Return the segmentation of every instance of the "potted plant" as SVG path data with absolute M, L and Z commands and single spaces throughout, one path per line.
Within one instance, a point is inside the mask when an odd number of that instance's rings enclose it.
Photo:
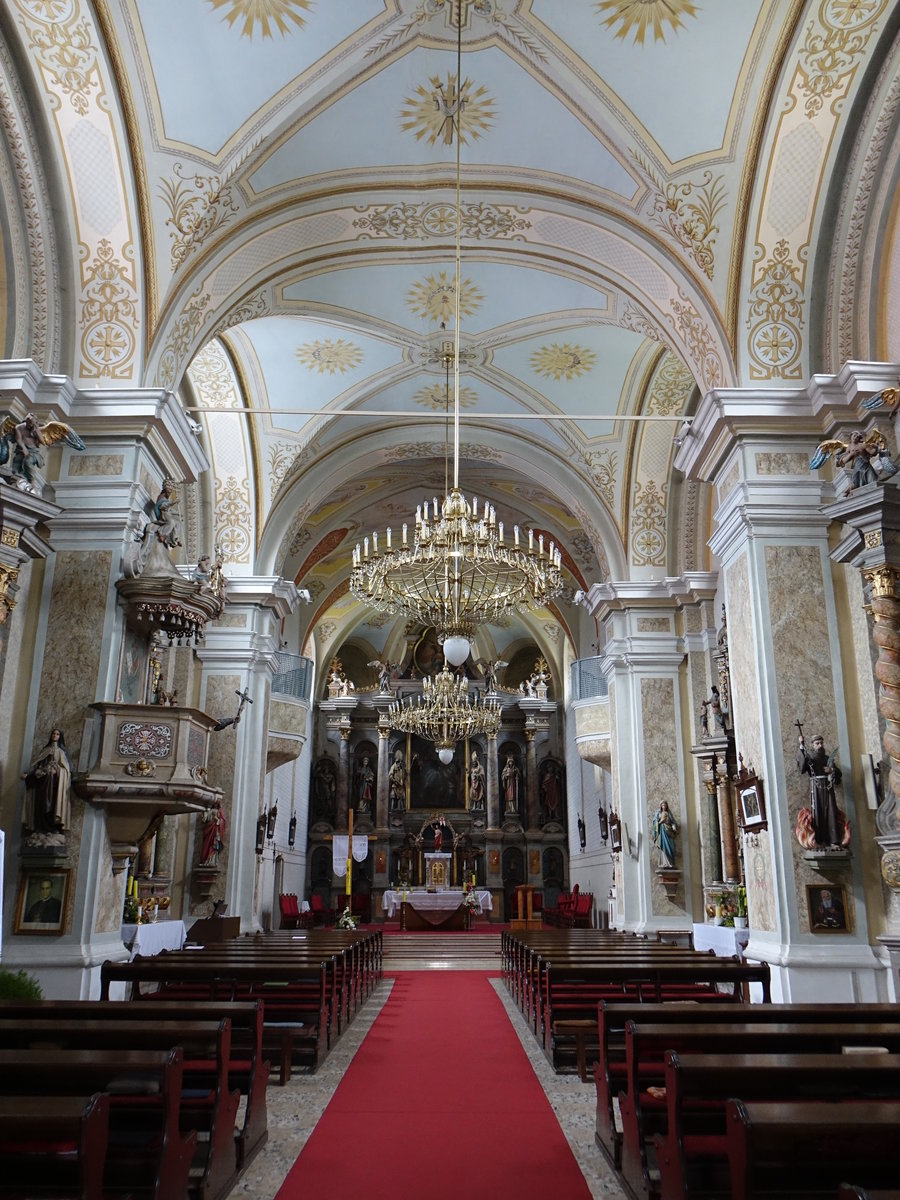
M 43 998 L 43 991 L 37 979 L 22 969 L 14 971 L 10 969 L 0 967 L 0 1000 L 39 1000 Z
M 735 903 L 734 924 L 735 928 L 747 928 L 748 922 L 747 894 L 745 885 L 740 885 L 737 889 L 735 897 Z

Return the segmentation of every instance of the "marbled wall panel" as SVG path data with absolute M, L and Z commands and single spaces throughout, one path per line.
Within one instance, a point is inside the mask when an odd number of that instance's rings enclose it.
M 809 803 L 809 779 L 796 768 L 798 732 L 793 722 L 800 718 L 808 742 L 820 732 L 829 753 L 835 748 L 837 737 L 836 709 L 825 620 L 825 592 L 822 557 L 818 546 L 766 546 L 764 555 L 769 586 L 769 617 L 780 723 L 779 731 L 785 766 L 787 816 L 793 828 L 800 809 Z M 799 929 L 808 929 L 805 883 L 822 883 L 821 876 L 803 861 L 803 849 L 794 837 L 790 842 L 794 861 Z M 848 922 L 854 927 L 852 905 L 848 893 Z M 837 790 L 838 806 L 845 807 L 840 786 Z M 772 804 L 771 788 L 766 795 Z
M 740 464 L 736 457 L 725 475 L 717 486 L 718 501 L 721 504 L 738 484 L 740 480 Z
M 611 810 L 620 814 L 621 810 L 620 793 L 620 776 L 618 758 L 618 748 L 616 712 L 616 687 L 612 678 L 609 682 L 609 702 L 608 707 L 609 715 L 610 743 L 612 754 L 612 758 L 610 770 L 611 784 Z
M 611 704 L 605 699 L 590 703 L 581 701 L 572 706 L 575 720 L 575 731 L 577 737 L 593 736 L 600 734 L 608 734 L 610 727 L 610 714 Z
M 271 704 L 270 722 L 268 727 L 271 733 L 286 733 L 301 736 L 306 734 L 308 723 L 309 710 L 305 705 L 273 700 Z
M 105 551 L 93 551 L 89 554 L 61 550 L 55 559 L 37 707 L 33 754 L 46 743 L 52 729 L 58 727 L 63 732 L 73 770 L 77 767 L 84 720 L 89 714 L 89 705 L 98 699 L 102 638 L 108 595 L 112 555 Z M 121 922 L 119 887 L 112 874 L 111 859 L 107 853 L 100 865 L 98 894 L 94 899 L 99 913 L 95 929 L 105 932 L 118 928 Z M 84 802 L 72 794 L 71 825 L 67 838 L 70 852 L 66 865 L 77 868 L 84 818 Z M 77 888 L 70 887 L 64 929 L 70 930 Z
M 726 603 L 728 616 L 730 673 L 737 749 L 743 756 L 745 763 L 758 765 L 763 762 L 760 717 L 763 700 L 761 696 L 755 661 L 755 626 L 750 593 L 749 565 L 745 555 L 730 564 L 725 574 Z M 776 930 L 774 898 L 772 892 L 772 860 L 768 834 L 764 833 L 756 837 L 755 843 L 745 845 L 745 871 L 747 882 L 750 927 L 770 932 Z M 768 803 L 771 789 L 763 779 Z
M 756 473 L 761 476 L 799 476 L 806 479 L 809 475 L 809 456 L 797 453 L 772 453 L 758 452 L 755 456 L 755 463 Z
M 667 633 L 671 631 L 672 627 L 672 623 L 670 619 L 665 617 L 638 617 L 637 624 L 637 633 L 650 633 L 654 632 Z
M 85 476 L 107 476 L 117 477 L 122 475 L 124 468 L 124 455 L 120 454 L 106 455 L 86 454 L 70 455 L 68 466 L 68 477 Z
M 682 836 L 684 817 L 679 797 L 676 751 L 679 741 L 676 735 L 676 697 L 674 680 L 667 678 L 641 678 L 642 746 L 645 788 L 642 835 L 653 868 L 650 875 L 652 911 L 658 915 L 672 915 L 674 910 L 684 908 L 683 856 L 683 841 Z M 656 852 L 651 835 L 652 818 L 663 799 L 668 801 L 670 811 L 678 826 L 676 868 L 682 872 L 675 900 L 670 901 L 656 875 Z M 631 835 L 636 838 L 638 830 Z

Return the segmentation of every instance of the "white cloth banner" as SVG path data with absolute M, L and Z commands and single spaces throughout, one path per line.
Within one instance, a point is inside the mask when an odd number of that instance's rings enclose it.
M 349 848 L 349 835 L 335 835 L 333 839 L 333 871 L 335 875 L 342 878 L 346 876 L 347 861 Z M 356 862 L 364 862 L 368 855 L 368 835 L 353 835 L 352 857 Z

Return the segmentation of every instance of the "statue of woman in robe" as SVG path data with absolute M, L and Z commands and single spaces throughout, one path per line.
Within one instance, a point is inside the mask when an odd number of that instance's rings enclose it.
M 22 823 L 26 834 L 33 833 L 47 834 L 63 832 L 71 825 L 71 767 L 62 731 L 54 727 L 46 744 L 39 752 L 23 776 L 26 786 Z

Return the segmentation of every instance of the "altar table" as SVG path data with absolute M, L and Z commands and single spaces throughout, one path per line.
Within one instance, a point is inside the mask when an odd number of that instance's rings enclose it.
M 132 960 L 138 955 L 145 956 L 153 956 L 164 950 L 181 950 L 186 940 L 186 924 L 180 919 L 169 919 L 147 924 L 122 924 L 121 931 L 123 942 L 130 947 Z
M 412 889 L 405 892 L 407 904 L 427 919 L 429 913 L 433 914 L 436 924 L 463 904 L 464 893 L 461 889 L 447 889 L 436 892 L 429 892 L 419 889 Z M 389 890 L 384 893 L 382 900 L 382 907 L 387 917 L 392 918 L 399 909 L 404 893 L 400 891 Z M 473 911 L 477 914 L 492 911 L 493 904 L 490 890 L 475 890 L 476 902 Z

